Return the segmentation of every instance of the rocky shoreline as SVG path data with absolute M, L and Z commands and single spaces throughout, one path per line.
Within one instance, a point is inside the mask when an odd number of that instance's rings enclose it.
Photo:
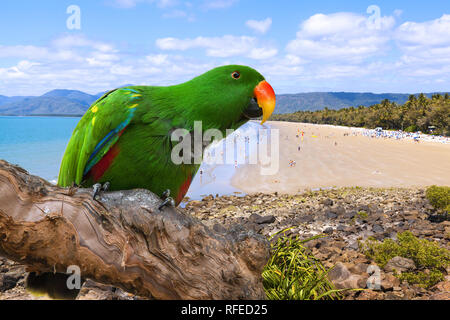
M 394 274 L 394 269 L 399 270 L 403 267 L 412 270 L 417 267 L 405 258 L 394 258 L 382 269 L 373 269 L 376 263 L 367 258 L 359 246 L 359 242 L 371 237 L 381 241 L 387 238 L 395 239 L 398 233 L 409 231 L 419 238 L 436 241 L 440 247 L 450 249 L 450 222 L 446 219 L 440 219 L 426 198 L 424 188 L 391 188 L 385 189 L 356 187 L 310 192 L 296 195 L 274 194 L 256 194 L 241 196 L 206 197 L 201 201 L 190 201 L 183 210 L 197 218 L 218 232 L 231 225 L 238 223 L 268 237 L 272 236 L 285 229 L 290 228 L 285 234 L 307 239 L 320 234 L 324 237 L 310 241 L 305 244 L 316 258 L 327 268 L 333 268 L 327 276 L 337 288 L 366 289 L 343 291 L 344 299 L 368 300 L 403 299 L 450 299 L 450 267 L 445 270 L 445 279 L 428 289 L 400 281 Z M 0 299 L 35 299 L 24 290 L 25 268 L 0 257 Z M 88 281 L 83 287 L 78 299 L 141 299 L 118 289 L 101 285 Z M 367 289 L 368 284 L 374 279 L 373 270 L 378 270 L 379 287 L 375 290 Z

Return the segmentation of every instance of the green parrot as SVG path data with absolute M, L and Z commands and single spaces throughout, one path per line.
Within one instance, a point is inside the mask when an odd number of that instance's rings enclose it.
M 184 129 L 193 133 L 195 121 L 201 121 L 203 132 L 209 129 L 219 129 L 225 137 L 226 129 L 236 129 L 251 119 L 263 115 L 262 124 L 268 119 L 274 110 L 276 102 L 274 91 L 262 75 L 250 67 L 239 65 L 228 65 L 213 69 L 187 82 L 177 85 L 164 87 L 150 86 L 133 86 L 116 89 L 105 94 L 90 107 L 77 125 L 69 142 L 62 161 L 57 185 L 64 187 L 76 185 L 83 187 L 94 187 L 94 198 L 101 185 L 106 185 L 109 190 L 120 190 L 140 188 L 148 189 L 163 198 L 168 198 L 169 193 L 173 195 L 172 204 L 178 205 L 184 197 L 200 165 L 193 163 L 174 164 L 170 158 L 174 144 L 170 138 L 175 129 Z
M 120 190 L 140 188 L 147 189 L 162 197 L 164 201 L 160 208 L 168 204 L 178 205 L 184 197 L 200 165 L 195 162 L 176 164 L 172 161 L 171 154 L 175 145 L 171 138 L 173 132 L 178 129 L 184 129 L 190 133 L 194 131 L 194 122 L 201 121 L 203 134 L 207 129 L 218 129 L 225 137 L 227 129 L 236 129 L 251 119 L 262 116 L 262 124 L 268 119 L 274 110 L 276 102 L 274 91 L 261 74 L 249 67 L 238 65 L 229 65 L 213 69 L 187 82 L 177 85 L 164 87 L 150 86 L 132 86 L 116 89 L 105 94 L 92 105 L 78 123 L 67 146 L 61 165 L 58 181 L 58 186 L 67 187 L 75 185 L 83 187 L 94 187 L 94 198 L 99 189 L 109 185 L 109 190 Z M 48 273 L 41 274 L 30 273 L 26 282 L 28 291 L 39 295 L 46 294 L 55 299 L 74 299 L 80 290 L 67 290 L 66 285 L 67 275 Z M 169 198 L 169 193 L 173 194 L 175 199 Z
M 177 85 L 164 87 L 150 86 L 132 86 L 116 89 L 105 94 L 92 105 L 78 123 L 67 146 L 61 165 L 58 181 L 58 186 L 67 187 L 75 185 L 83 187 L 94 187 L 94 198 L 99 189 L 109 185 L 109 190 L 120 190 L 140 188 L 147 189 L 162 197 L 164 201 L 160 208 L 167 204 L 177 205 L 182 201 L 200 165 L 194 162 L 177 164 L 173 162 L 171 156 L 174 145 L 171 136 L 176 129 L 183 129 L 190 133 L 194 131 L 194 121 L 201 121 L 202 133 L 209 129 L 219 129 L 224 137 L 227 129 L 236 129 L 251 119 L 262 116 L 262 124 L 268 119 L 274 110 L 276 102 L 274 91 L 261 74 L 249 67 L 238 65 L 229 65 L 213 69 L 187 82 Z M 79 291 L 66 289 L 66 275 L 49 273 L 38 275 L 31 272 L 27 279 L 27 289 L 35 294 L 46 294 L 53 298 L 62 299 L 73 299 Z M 169 198 L 169 193 L 173 194 L 175 199 Z

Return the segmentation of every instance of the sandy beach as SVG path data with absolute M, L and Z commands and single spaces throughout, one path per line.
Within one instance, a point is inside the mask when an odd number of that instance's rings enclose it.
M 398 140 L 383 138 L 371 138 L 360 134 L 352 135 L 358 129 L 343 127 L 284 122 L 269 122 L 272 128 L 279 129 L 280 136 L 279 171 L 273 175 L 260 175 L 260 165 L 243 165 L 237 168 L 231 182 L 233 186 L 242 190 L 247 193 L 268 192 L 295 193 L 310 189 L 322 188 L 359 186 L 364 187 L 399 187 L 441 185 L 450 185 L 450 144 L 423 141 L 415 142 L 411 139 Z M 303 130 L 303 142 L 301 138 Z

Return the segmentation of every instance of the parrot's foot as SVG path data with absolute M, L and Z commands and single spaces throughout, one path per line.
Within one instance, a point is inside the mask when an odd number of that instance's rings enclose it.
M 110 187 L 110 183 L 108 182 L 107 182 L 106 183 L 102 185 L 103 184 L 98 183 L 94 185 L 93 186 L 93 199 L 96 200 L 96 196 L 101 192 L 99 191 L 108 191 Z
M 170 206 L 175 207 L 175 201 L 170 196 L 170 191 L 169 189 L 165 191 L 164 191 L 161 197 L 161 198 L 163 201 L 163 203 L 157 208 L 161 211 L 165 206 Z

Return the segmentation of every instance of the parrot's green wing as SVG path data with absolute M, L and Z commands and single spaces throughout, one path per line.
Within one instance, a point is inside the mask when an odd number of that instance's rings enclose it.
M 84 176 L 110 149 L 117 141 L 121 134 L 132 121 L 137 109 L 142 101 L 142 93 L 137 87 L 117 89 L 109 92 L 104 95 L 93 104 L 79 122 L 73 133 L 65 152 L 61 165 L 58 180 L 58 185 L 62 187 L 72 186 L 74 183 L 78 185 L 82 182 Z

